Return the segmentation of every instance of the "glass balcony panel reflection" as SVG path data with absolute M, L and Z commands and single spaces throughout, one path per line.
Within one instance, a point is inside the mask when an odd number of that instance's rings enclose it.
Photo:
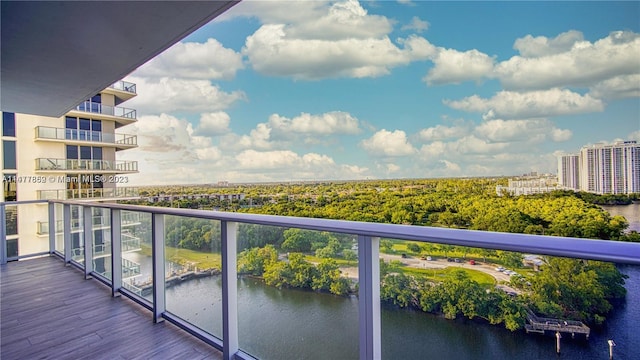
M 294 353 L 296 358 L 327 358 L 358 359 L 358 301 L 357 296 L 358 268 L 356 236 L 351 235 L 250 224 L 240 224 L 238 232 L 238 260 L 240 276 L 238 282 L 239 347 L 257 358 L 272 359 L 290 358 Z
M 221 222 L 217 221 L 175 216 L 165 216 L 165 272 L 166 310 L 174 314 L 217 337 L 222 339 L 222 289 L 221 264 Z

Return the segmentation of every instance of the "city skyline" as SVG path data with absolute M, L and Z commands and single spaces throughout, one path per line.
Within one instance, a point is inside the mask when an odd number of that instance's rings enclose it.
M 640 91 L 640 31 L 637 18 L 639 3 L 559 3 L 359 2 L 246 2 L 239 4 L 131 74 L 127 79 L 138 84 L 139 96 L 129 102 L 139 112 L 139 122 L 127 130 L 139 136 L 139 147 L 122 155 L 123 160 L 139 160 L 140 174 L 129 176 L 132 185 L 190 184 L 229 181 L 234 183 L 318 180 L 343 180 L 516 175 L 533 171 L 556 173 L 558 154 L 576 152 L 585 145 L 622 140 L 640 140 L 640 113 L 638 103 Z

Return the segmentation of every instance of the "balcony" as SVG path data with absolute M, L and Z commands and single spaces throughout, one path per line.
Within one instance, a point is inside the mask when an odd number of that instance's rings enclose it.
M 67 159 L 45 158 L 38 158 L 36 161 L 36 172 L 61 172 L 65 173 L 70 172 L 82 174 L 100 173 L 101 174 L 121 174 L 138 173 L 138 161 L 118 161 L 96 160 L 81 160 Z
M 114 147 L 118 150 L 128 149 L 137 147 L 137 135 L 113 133 L 107 133 L 95 131 L 70 129 L 38 126 L 35 131 L 35 141 L 50 141 L 68 144 L 89 145 L 97 145 L 105 147 Z
M 137 95 L 136 88 L 136 84 L 129 82 L 121 80 L 113 84 L 107 88 L 102 91 L 102 93 L 106 93 L 114 95 L 116 99 L 116 105 L 122 102 L 129 100 Z
M 137 120 L 136 110 L 122 107 L 106 105 L 89 101 L 85 101 L 69 112 L 70 115 L 81 116 L 86 116 L 87 113 L 93 114 L 92 118 L 115 121 L 116 128 L 133 123 Z
M 118 187 L 116 188 L 104 188 L 82 189 L 71 189 L 49 190 L 41 190 L 37 191 L 39 201 L 40 200 L 64 200 L 75 199 L 98 200 L 102 201 L 107 200 L 118 200 L 135 199 L 139 197 L 138 189 L 133 187 Z
M 109 88 L 126 92 L 133 94 L 136 94 L 136 84 L 129 82 L 121 80 L 109 86 Z
M 381 313 L 380 289 L 380 239 L 399 239 L 412 241 L 616 262 L 620 264 L 640 265 L 640 244 L 597 240 L 397 225 L 194 210 L 66 201 L 50 201 L 47 206 L 49 222 L 57 225 L 49 230 L 49 240 L 29 253 L 7 255 L 5 227 L 0 228 L 0 258 L 2 262 L 49 254 L 54 257 L 2 265 L 2 344 L 2 356 L 24 354 L 28 357 L 54 356 L 59 349 L 55 346 L 27 345 L 21 336 L 44 343 L 73 341 L 72 337 L 61 336 L 50 330 L 71 326 L 53 321 L 44 324 L 40 320 L 28 321 L 15 316 L 16 312 L 37 313 L 44 319 L 63 310 L 50 306 L 41 312 L 33 310 L 40 306 L 39 297 L 16 295 L 22 291 L 31 293 L 45 284 L 57 284 L 47 289 L 47 304 L 73 305 L 73 329 L 85 329 L 82 319 L 105 314 L 129 312 L 139 304 L 151 313 L 153 322 L 169 322 L 220 350 L 224 359 L 250 359 L 275 346 L 266 335 L 274 332 L 289 351 L 312 345 L 288 337 L 304 333 L 323 347 L 334 347 L 337 338 L 348 345 L 344 358 L 377 359 L 392 356 L 394 343 L 413 332 L 408 321 L 401 323 L 400 328 L 390 328 Z M 334 326 L 330 332 L 313 332 L 322 317 L 312 321 L 306 320 L 312 314 L 292 312 L 294 318 L 305 317 L 288 327 L 278 323 L 277 317 L 284 316 L 294 304 L 284 295 L 269 294 L 272 301 L 278 302 L 280 315 L 262 325 L 260 317 L 247 315 L 247 304 L 257 300 L 255 291 L 239 275 L 237 267 L 246 226 L 290 228 L 354 236 L 357 261 L 354 275 L 358 284 L 357 298 L 346 299 L 348 322 Z M 219 261 L 221 272 L 209 284 L 219 284 L 207 290 L 202 302 L 213 306 L 183 308 L 181 304 L 202 298 L 193 294 L 192 284 L 204 284 L 203 280 L 184 280 L 202 273 L 199 269 L 177 270 L 171 259 L 175 250 L 169 245 L 177 240 L 172 232 L 191 221 L 200 221 L 211 233 L 221 247 L 205 254 Z M 141 322 L 123 319 L 116 321 L 103 320 L 99 328 L 104 334 L 88 340 L 90 349 L 104 349 L 105 357 L 153 357 L 146 346 L 135 347 L 111 339 L 125 323 L 129 336 L 144 341 L 153 335 L 158 326 L 139 327 Z M 114 310 L 107 294 L 97 286 L 101 283 L 108 287 L 113 295 L 133 300 L 136 305 L 124 299 L 123 310 Z M 136 252 L 136 258 L 131 257 L 129 242 L 134 234 L 150 251 L 149 256 Z M 551 341 L 535 340 L 531 342 L 549 344 L 549 351 L 538 349 L 534 356 L 555 356 L 553 349 L 554 339 L 547 337 Z M 90 351 L 84 345 L 64 349 L 70 357 L 82 357 Z M 100 223 L 109 224 L 109 229 L 97 232 L 91 227 L 97 214 L 103 217 Z M 138 226 L 123 228 L 123 218 L 137 213 Z M 8 206 L 21 206 L 32 202 L 0 203 L 0 218 L 4 217 Z M 619 354 L 633 354 L 633 350 L 617 339 Z M 630 328 L 627 333 L 616 333 L 617 338 L 628 340 L 634 338 Z M 73 268 L 98 281 L 81 281 Z M 72 235 L 73 223 L 82 223 L 80 234 Z M 436 339 L 425 337 L 424 342 L 441 341 L 440 336 Z M 449 356 L 459 351 L 453 343 Z M 345 310 L 328 307 L 329 313 Z M 518 357 L 520 353 L 514 347 L 512 355 Z M 75 339 L 84 334 L 74 330 Z M 571 341 L 564 340 L 568 348 L 570 353 Z M 488 337 L 499 335 L 493 330 Z M 400 346 L 422 346 L 404 343 Z M 63 260 L 58 266 L 55 257 Z M 68 293 L 84 296 L 63 296 Z M 52 303 L 52 296 L 61 298 Z M 328 303 L 337 303 L 333 296 Z M 62 263 L 74 265 L 65 268 Z M 575 348 L 584 349 L 584 343 Z M 145 266 L 135 259 L 142 259 Z M 636 288 L 640 282 L 635 278 Z

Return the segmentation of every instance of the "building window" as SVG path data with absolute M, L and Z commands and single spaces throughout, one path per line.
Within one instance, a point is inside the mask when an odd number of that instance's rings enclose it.
M 17 206 L 5 206 L 6 222 L 6 236 L 18 235 L 18 215 Z
M 17 169 L 16 164 L 16 141 L 2 140 L 3 150 L 3 169 L 10 169 L 14 170 Z
M 15 114 L 13 113 L 7 112 L 3 112 L 2 115 L 2 136 L 16 137 L 15 120 Z
M 17 201 L 17 189 L 16 178 L 15 174 L 3 174 L 3 189 L 4 201 Z

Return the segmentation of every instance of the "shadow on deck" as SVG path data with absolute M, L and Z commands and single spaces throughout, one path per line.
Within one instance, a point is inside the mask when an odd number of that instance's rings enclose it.
M 52 358 L 61 359 L 149 359 L 153 358 L 174 359 L 222 359 L 221 352 L 168 322 L 153 324 L 151 312 L 125 297 L 112 298 L 110 289 L 96 280 L 84 280 L 84 274 L 73 267 L 66 266 L 58 259 L 51 256 L 37 259 L 10 263 L 0 266 L 0 359 Z

